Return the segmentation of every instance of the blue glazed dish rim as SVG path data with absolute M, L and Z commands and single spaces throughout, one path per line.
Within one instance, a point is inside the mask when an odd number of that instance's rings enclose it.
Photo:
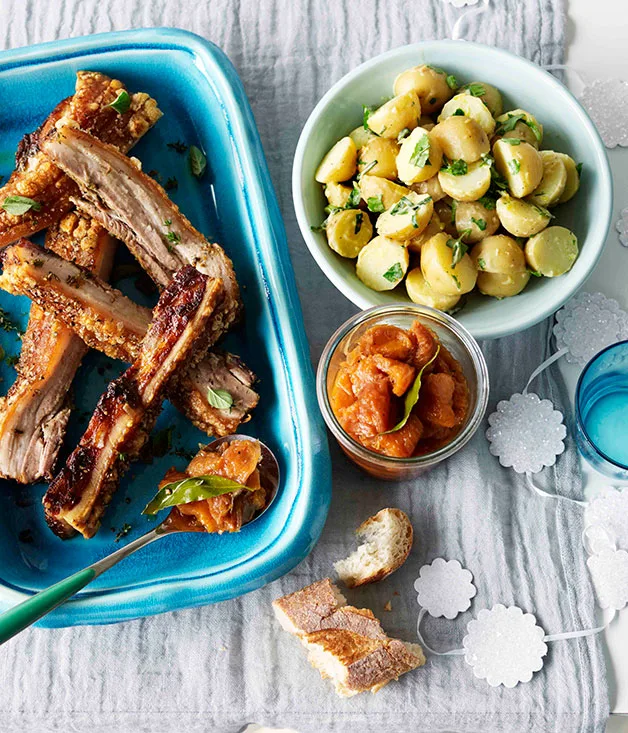
M 269 302 L 287 387 L 291 397 L 291 425 L 295 437 L 296 471 L 299 488 L 280 535 L 254 555 L 225 569 L 187 577 L 176 576 L 117 589 L 92 590 L 82 593 L 40 621 L 38 626 L 51 627 L 113 623 L 226 600 L 254 590 L 287 573 L 309 554 L 322 532 L 331 499 L 331 466 L 325 428 L 316 403 L 314 379 L 295 280 L 288 253 L 286 234 L 254 118 L 241 81 L 230 60 L 217 46 L 197 35 L 180 29 L 158 27 L 103 33 L 0 52 L 0 71 L 61 61 L 103 53 L 139 50 L 174 50 L 188 53 L 219 96 L 225 123 L 236 155 L 240 192 L 245 194 L 247 217 L 252 230 L 263 288 Z M 7 608 L 33 595 L 0 579 L 0 607 Z

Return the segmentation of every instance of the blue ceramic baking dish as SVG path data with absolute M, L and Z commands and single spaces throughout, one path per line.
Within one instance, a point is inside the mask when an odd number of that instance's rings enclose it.
M 240 355 L 259 377 L 260 404 L 244 431 L 268 443 L 279 459 L 283 482 L 275 503 L 261 519 L 233 535 L 195 535 L 169 537 L 133 555 L 40 622 L 44 626 L 109 623 L 224 600 L 249 592 L 288 572 L 310 552 L 322 530 L 330 502 L 330 461 L 324 428 L 316 403 L 314 383 L 301 313 L 282 222 L 254 119 L 241 82 L 229 60 L 216 46 L 192 34 L 174 29 L 143 29 L 56 42 L 0 53 L 0 98 L 5 112 L 0 120 L 0 174 L 8 177 L 13 167 L 13 154 L 22 135 L 35 129 L 61 99 L 73 93 L 76 70 L 97 70 L 125 81 L 129 89 L 146 91 L 156 98 L 165 115 L 133 151 L 145 169 L 164 180 L 175 177 L 179 186 L 170 195 L 194 224 L 209 237 L 221 242 L 234 262 L 243 291 L 246 314 L 242 326 L 227 338 L 226 347 Z M 167 403 L 156 427 L 166 454 L 148 464 L 135 463 L 123 481 L 96 537 L 89 541 L 79 538 L 62 542 L 44 524 L 40 501 L 46 486 L 20 487 L 9 481 L 0 482 L 0 611 L 100 558 L 154 525 L 140 513 L 169 465 L 185 466 L 184 451 L 193 451 L 207 439 Z M 75 445 L 106 383 L 123 371 L 124 366 L 96 353 L 88 354 L 75 380 L 74 408 L 66 444 Z M 208 173 L 199 181 L 189 174 L 187 157 L 167 144 L 179 141 L 199 146 L 208 153 Z M 0 307 L 23 327 L 27 322 L 29 300 L 0 293 Z M 120 278 L 115 285 L 145 305 L 155 301 L 135 288 L 134 279 Z M 12 333 L 2 332 L 0 342 L 8 358 L 19 352 L 19 339 Z M 0 371 L 5 392 L 16 374 L 5 357 Z M 131 262 L 129 255 L 122 250 L 117 263 Z

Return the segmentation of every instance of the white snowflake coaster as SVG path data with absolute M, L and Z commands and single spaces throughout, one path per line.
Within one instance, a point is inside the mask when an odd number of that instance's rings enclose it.
M 589 545 L 594 553 L 611 545 L 620 549 L 628 551 L 628 488 L 620 490 L 608 486 L 592 499 L 586 508 L 584 514 L 585 531 L 589 540 Z M 598 530 L 597 534 L 593 534 L 591 530 Z M 604 537 L 608 538 L 604 546 Z
M 613 343 L 628 338 L 628 315 L 614 299 L 608 298 L 601 293 L 580 293 L 569 301 L 556 315 L 556 323 L 553 330 L 558 350 L 566 349 L 566 361 L 583 366 L 600 351 Z
M 479 612 L 477 619 L 468 623 L 466 635 L 463 640 L 465 650 L 465 661 L 472 666 L 474 675 L 481 679 L 486 679 L 489 685 L 494 686 L 503 685 L 508 688 L 514 687 L 520 682 L 529 682 L 534 674 L 543 667 L 543 658 L 547 652 L 547 646 L 544 641 L 545 631 L 537 625 L 535 617 L 515 606 L 508 607 L 498 604 L 489 610 L 485 609 Z
M 597 554 L 590 556 L 587 561 L 600 607 L 604 609 L 609 609 L 621 610 L 628 602 L 628 552 L 621 550 L 605 549 Z
M 442 558 L 436 558 L 431 564 L 423 566 L 419 572 L 419 576 L 414 583 L 414 587 L 418 594 L 417 599 L 418 603 L 433 617 L 444 617 L 451 620 L 470 607 L 472 598 L 476 595 L 477 590 L 472 581 L 473 577 L 470 571 L 464 569 L 457 560 L 446 561 Z
M 616 229 L 619 234 L 619 241 L 624 247 L 628 247 L 628 206 L 622 210 L 620 218 L 616 224 Z
M 489 451 L 499 458 L 500 464 L 505 467 L 511 467 L 518 473 L 538 473 L 543 467 L 555 465 L 556 457 L 565 450 L 564 441 L 566 433 L 562 412 L 555 410 L 550 400 L 542 400 L 535 393 L 515 394 L 508 400 L 500 401 L 495 411 L 488 418 L 490 427 L 485 434 L 490 443 Z
M 580 95 L 580 100 L 595 124 L 607 148 L 614 148 L 618 145 L 623 146 L 628 146 L 628 83 L 618 79 L 608 79 L 604 80 L 598 80 L 585 85 Z

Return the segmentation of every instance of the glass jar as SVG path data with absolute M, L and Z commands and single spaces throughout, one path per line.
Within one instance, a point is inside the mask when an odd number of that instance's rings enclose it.
M 623 480 L 628 479 L 628 341 L 622 341 L 609 346 L 591 359 L 581 374 L 576 388 L 575 403 L 576 429 L 576 442 L 582 454 L 594 468 L 606 476 Z
M 373 307 L 356 315 L 343 324 L 329 340 L 320 359 L 317 372 L 317 394 L 319 405 L 326 423 L 346 455 L 362 469 L 379 478 L 386 480 L 403 480 L 413 478 L 459 451 L 470 439 L 479 427 L 485 413 L 488 401 L 489 385 L 487 365 L 478 344 L 463 326 L 450 316 L 432 308 L 410 303 Z M 334 383 L 340 364 L 357 341 L 367 329 L 380 324 L 390 324 L 407 330 L 416 319 L 434 332 L 440 342 L 460 364 L 468 384 L 469 394 L 469 408 L 465 422 L 452 441 L 434 452 L 415 457 L 401 458 L 386 456 L 364 447 L 354 439 L 342 428 L 331 407 L 329 393 Z

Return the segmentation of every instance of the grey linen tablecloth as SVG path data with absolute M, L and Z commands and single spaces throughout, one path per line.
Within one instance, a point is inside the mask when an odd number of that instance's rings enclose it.
M 600 638 L 552 643 L 543 671 L 513 690 L 488 687 L 461 658 L 438 658 L 374 696 L 340 700 L 309 666 L 296 640 L 279 629 L 270 609 L 271 600 L 332 573 L 332 563 L 353 547 L 352 528 L 383 506 L 397 506 L 410 513 L 417 537 L 410 559 L 400 571 L 384 582 L 349 594 L 350 601 L 378 613 L 389 633 L 413 641 L 418 607 L 412 585 L 420 567 L 438 556 L 459 560 L 474 573 L 478 593 L 471 611 L 452 622 L 427 620 L 424 634 L 437 649 L 458 646 L 472 613 L 496 603 L 515 604 L 535 614 L 548 633 L 594 626 L 594 601 L 580 543 L 581 513 L 577 506 L 547 501 L 529 492 L 522 479 L 490 456 L 482 428 L 462 453 L 416 482 L 394 485 L 372 481 L 350 464 L 333 443 L 334 496 L 326 529 L 315 551 L 289 575 L 262 590 L 223 604 L 105 627 L 29 631 L 0 650 L 0 730 L 4 733 L 58 731 L 235 731 L 248 721 L 295 728 L 301 731 L 425 731 L 542 732 L 601 731 L 609 710 Z M 291 161 L 301 127 L 318 99 L 332 83 L 362 61 L 393 47 L 423 39 L 446 38 L 459 11 L 436 0 L 234 0 L 67 0 L 60 2 L 1 0 L 0 9 L 1 44 L 6 48 L 100 31 L 159 25 L 186 27 L 224 48 L 241 74 L 257 120 L 286 225 L 314 364 L 331 332 L 356 310 L 327 281 L 306 250 L 294 217 L 290 189 Z M 562 61 L 566 20 L 561 0 L 493 0 L 491 14 L 470 23 L 465 37 L 505 47 L 544 65 Z M 548 323 L 520 335 L 484 345 L 492 382 L 490 407 L 519 390 L 546 351 Z M 581 489 L 575 447 L 569 442 L 567 452 L 547 475 L 558 492 L 578 496 Z M 536 390 L 564 408 L 569 404 L 556 375 L 541 378 Z M 387 600 L 393 601 L 390 614 L 382 610 Z

